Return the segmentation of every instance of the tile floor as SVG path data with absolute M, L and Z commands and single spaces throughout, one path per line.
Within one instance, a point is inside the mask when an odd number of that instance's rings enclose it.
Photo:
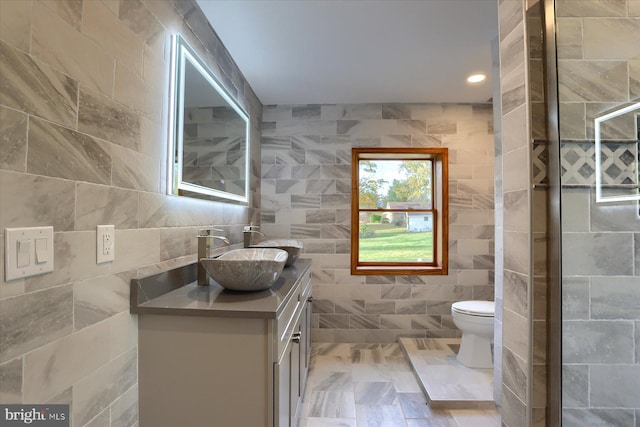
M 311 359 L 311 364 L 302 411 L 300 427 L 500 427 L 500 417 L 496 410 L 432 409 L 426 403 L 426 399 L 399 344 L 338 344 L 314 343 Z

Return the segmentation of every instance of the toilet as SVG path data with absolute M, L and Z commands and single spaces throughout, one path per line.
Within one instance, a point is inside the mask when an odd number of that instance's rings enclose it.
M 462 336 L 460 348 L 457 356 L 457 360 L 466 367 L 473 368 L 493 368 L 491 344 L 493 337 L 495 309 L 495 305 L 493 301 L 460 301 L 452 304 L 451 311 L 453 321 L 457 328 L 461 330 Z

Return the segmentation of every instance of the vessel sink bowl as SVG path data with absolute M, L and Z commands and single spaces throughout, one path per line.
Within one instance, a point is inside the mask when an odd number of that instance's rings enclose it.
M 253 247 L 281 249 L 286 251 L 288 255 L 286 266 L 292 265 L 298 258 L 303 247 L 303 243 L 299 240 L 287 239 L 274 239 L 270 240 L 265 240 L 251 246 Z
M 258 291 L 270 288 L 280 275 L 287 260 L 287 251 L 271 248 L 247 248 L 231 250 L 215 258 L 201 258 L 200 262 L 210 277 L 223 287 L 230 290 L 239 291 Z

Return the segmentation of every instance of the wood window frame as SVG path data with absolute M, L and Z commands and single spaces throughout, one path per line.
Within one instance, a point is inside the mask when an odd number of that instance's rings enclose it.
M 351 221 L 351 275 L 448 275 L 448 148 L 375 148 L 352 148 L 352 180 Z M 433 262 L 417 263 L 381 262 L 360 262 L 359 257 L 360 212 L 386 211 L 382 209 L 361 209 L 359 198 L 359 164 L 361 160 L 373 160 L 371 159 L 388 160 L 432 160 L 432 204 L 431 209 L 420 209 L 415 211 L 433 212 Z

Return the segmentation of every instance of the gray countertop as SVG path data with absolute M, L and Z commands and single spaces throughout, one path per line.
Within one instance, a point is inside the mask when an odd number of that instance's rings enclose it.
M 131 313 L 142 314 L 250 318 L 276 318 L 293 293 L 296 284 L 311 267 L 311 259 L 298 259 L 293 265 L 285 268 L 280 276 L 270 289 L 254 292 L 240 292 L 226 290 L 211 279 L 209 286 L 196 286 L 196 263 L 191 264 L 151 276 L 131 281 Z

